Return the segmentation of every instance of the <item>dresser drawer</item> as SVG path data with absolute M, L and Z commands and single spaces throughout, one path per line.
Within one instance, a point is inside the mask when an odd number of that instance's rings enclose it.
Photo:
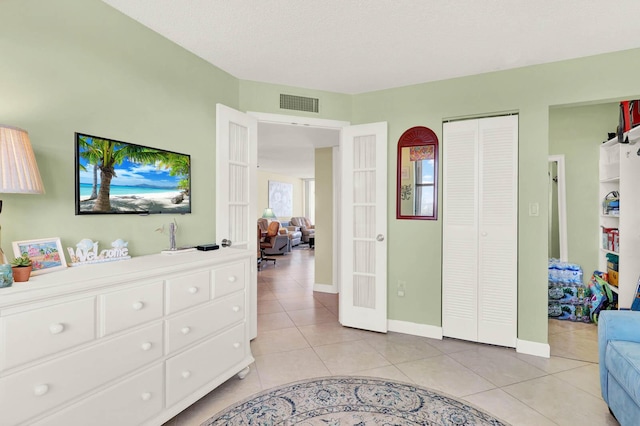
M 48 307 L 20 313 L 0 318 L 0 351 L 1 369 L 4 370 L 60 351 L 89 341 L 95 338 L 96 325 L 95 298 L 92 297 L 58 304 Z
M 106 335 L 159 318 L 163 315 L 163 282 L 156 282 L 110 293 L 100 296 L 103 308 L 104 322 L 104 334 Z
M 24 421 L 84 393 L 145 365 L 161 357 L 163 353 L 162 323 L 154 325 L 118 338 L 91 347 L 0 379 L 0 411 L 4 424 L 12 425 Z
M 82 426 L 89 425 L 93 426 L 138 425 L 160 412 L 163 406 L 164 370 L 162 362 L 146 372 L 136 375 L 89 398 L 59 413 L 49 416 L 43 421 L 36 423 L 37 426 Z
M 206 302 L 210 299 L 211 286 L 210 283 L 210 270 L 198 272 L 191 274 L 166 280 L 167 288 L 167 305 L 168 307 L 167 312 L 170 314 L 181 310 L 190 307 Z
M 242 263 L 237 263 L 229 266 L 217 269 L 214 272 L 214 297 L 218 298 L 222 296 L 239 290 L 245 288 L 245 278 L 244 274 L 245 270 L 245 265 Z
M 208 305 L 190 312 L 178 316 L 167 321 L 167 334 L 169 354 L 192 343 L 198 340 L 243 320 L 245 315 L 244 297 L 244 293 L 237 293 L 227 298 L 212 303 Z
M 166 361 L 166 406 L 169 407 L 189 395 L 244 359 L 249 350 L 244 331 L 244 324 L 241 324 L 185 352 Z

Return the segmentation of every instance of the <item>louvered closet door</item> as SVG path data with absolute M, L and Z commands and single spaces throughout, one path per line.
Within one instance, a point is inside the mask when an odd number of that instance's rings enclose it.
M 468 340 L 515 347 L 517 332 L 517 168 L 518 116 L 506 116 L 445 123 L 443 127 L 443 208 L 443 335 Z
M 518 115 L 479 119 L 479 204 L 478 217 L 479 221 L 478 294 L 478 341 L 504 346 L 515 347 L 517 331 L 517 159 Z
M 478 226 L 477 169 L 478 127 L 474 120 L 447 123 L 443 124 L 443 269 L 442 273 L 443 309 L 442 319 L 443 335 L 477 342 L 478 292 L 477 280 L 478 260 Z

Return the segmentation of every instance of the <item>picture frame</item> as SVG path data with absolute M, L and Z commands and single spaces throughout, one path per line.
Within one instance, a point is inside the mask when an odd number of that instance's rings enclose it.
M 277 217 L 291 217 L 293 214 L 293 184 L 284 182 L 273 181 L 269 180 L 268 184 L 269 196 L 269 206 Z
M 408 180 L 410 177 L 409 167 L 407 166 L 402 166 L 401 173 L 401 179 L 404 180 Z
M 13 251 L 16 258 L 22 256 L 25 252 L 32 262 L 33 268 L 31 274 L 33 276 L 58 270 L 66 269 L 67 265 L 60 239 L 59 237 L 51 237 L 51 238 L 17 241 L 12 242 Z

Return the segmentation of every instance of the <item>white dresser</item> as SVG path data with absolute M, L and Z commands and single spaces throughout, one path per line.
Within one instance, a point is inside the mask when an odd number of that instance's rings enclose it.
M 34 277 L 27 283 L 15 283 L 12 288 L 0 289 L 0 425 L 155 425 L 160 425 L 237 373 L 243 378 L 253 360 L 249 346 L 251 293 L 250 276 L 251 254 L 248 250 L 224 249 L 211 252 L 143 256 L 124 261 L 75 267 Z

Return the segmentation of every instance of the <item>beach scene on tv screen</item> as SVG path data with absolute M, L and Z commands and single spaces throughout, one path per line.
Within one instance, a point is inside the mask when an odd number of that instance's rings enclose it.
M 77 135 L 78 161 L 78 213 L 187 213 L 191 212 L 190 201 L 190 156 L 142 146 L 84 135 Z

